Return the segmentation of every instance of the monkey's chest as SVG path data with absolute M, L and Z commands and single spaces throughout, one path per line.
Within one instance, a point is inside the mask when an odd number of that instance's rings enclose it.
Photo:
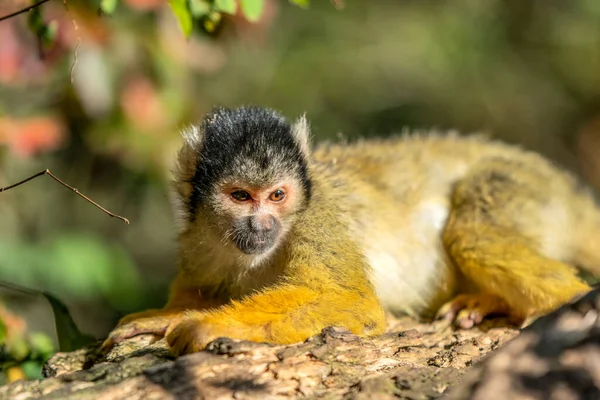
M 417 316 L 434 312 L 444 302 L 451 298 L 454 288 L 454 273 L 441 241 L 441 234 L 449 214 L 449 206 L 445 197 L 423 202 L 411 210 L 386 210 L 373 215 L 365 224 L 366 232 L 359 243 L 363 243 L 363 251 L 370 265 L 370 278 L 381 301 L 386 309 L 394 313 L 406 313 Z

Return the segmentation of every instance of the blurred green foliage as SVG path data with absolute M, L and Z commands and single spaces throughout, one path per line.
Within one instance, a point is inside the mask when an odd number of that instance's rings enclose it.
M 126 307 L 139 304 L 139 275 L 127 254 L 121 247 L 105 243 L 99 238 L 92 235 L 68 233 L 37 244 L 34 248 L 27 241 L 11 240 L 0 242 L 0 266 L 15 266 L 26 265 L 28 268 L 13 268 L 7 279 L 13 283 L 37 287 L 50 287 L 56 293 L 70 293 L 83 300 L 92 299 L 99 295 L 104 296 L 113 305 L 122 305 Z M 60 266 L 60 274 L 56 274 L 55 267 Z
M 56 37 L 57 29 L 56 23 L 45 23 L 40 6 L 33 9 L 28 12 L 28 25 L 30 29 L 37 37 L 39 41 L 39 45 L 41 49 L 47 49 L 51 46 L 54 41 Z
M 258 21 L 263 12 L 265 0 L 226 0 L 216 0 L 212 1 L 206 0 L 169 0 L 169 3 L 179 22 L 181 28 L 186 36 L 191 36 L 193 29 L 195 20 L 200 21 L 203 29 L 207 32 L 211 33 L 215 31 L 220 24 L 223 18 L 223 14 L 235 15 L 239 7 L 242 14 L 248 21 L 253 22 Z
M 26 14 L 0 23 L 0 187 L 47 168 L 115 213 L 131 219 L 129 226 L 110 218 L 54 182 L 41 178 L 0 195 L 0 279 L 54 294 L 64 300 L 80 330 L 102 338 L 122 314 L 163 304 L 168 284 L 176 269 L 176 225 L 169 204 L 169 171 L 180 140 L 178 131 L 217 104 L 232 106 L 251 103 L 277 108 L 293 119 L 306 111 L 317 141 L 398 133 L 405 127 L 480 131 L 540 151 L 597 184 L 600 171 L 595 151 L 600 149 L 600 128 L 593 124 L 600 115 L 600 1 L 594 0 L 490 0 L 413 1 L 407 0 L 313 2 L 277 0 L 245 1 L 192 1 L 133 0 L 88 2 L 72 0 L 67 13 L 61 1 L 44 3 L 30 31 Z M 27 319 L 30 329 L 55 334 L 49 305 L 6 293 L 6 304 Z M 40 47 L 35 33 L 54 28 L 53 39 Z M 15 10 L 6 2 L 0 2 L 0 16 Z
M 4 309 L 0 303 L 0 384 L 19 379 L 38 379 L 42 377 L 41 372 L 43 363 L 54 353 L 55 349 L 51 340 L 44 334 L 27 332 L 24 322 L 18 317 L 13 315 Z
M 0 384 L 18 379 L 34 379 L 41 378 L 41 373 L 44 362 L 54 353 L 55 349 L 51 339 L 44 333 L 30 332 L 27 328 L 26 322 L 22 318 L 11 313 L 0 304 Z M 96 342 L 96 339 L 81 332 L 74 321 L 67 307 L 61 300 L 51 293 L 29 289 L 15 284 L 0 281 L 0 287 L 29 296 L 45 298 L 52 310 L 54 322 L 59 344 L 58 349 L 63 352 L 76 350 Z

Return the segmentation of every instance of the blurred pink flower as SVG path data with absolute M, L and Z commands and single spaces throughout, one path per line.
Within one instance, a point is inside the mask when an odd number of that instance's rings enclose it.
M 121 95 L 121 106 L 124 113 L 131 122 L 134 125 L 139 129 L 147 131 L 154 131 L 159 130 L 166 125 L 166 118 L 161 100 L 153 83 L 148 79 L 144 77 L 136 77 L 126 83 Z
M 20 157 L 29 157 L 37 153 L 53 150 L 57 148 L 64 142 L 65 136 L 65 129 L 62 123 L 53 117 L 40 116 L 23 119 L 14 119 L 7 117 L 0 118 L 0 145 L 7 145 L 10 151 Z
M 137 10 L 142 11 L 146 11 L 153 10 L 162 6 L 167 2 L 164 0 L 125 0 L 125 3 L 130 7 Z
M 3 24 L 0 24 L 0 36 L 2 44 L 0 47 L 0 83 L 8 84 L 18 77 L 20 68 L 20 60 L 22 56 L 22 51 L 12 25 L 8 21 Z

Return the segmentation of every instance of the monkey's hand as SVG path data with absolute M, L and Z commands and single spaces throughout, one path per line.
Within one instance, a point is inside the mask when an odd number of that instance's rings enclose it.
M 166 335 L 167 341 L 173 355 L 181 355 L 200 351 L 210 342 L 219 337 L 230 337 L 234 336 L 234 329 L 218 322 L 214 317 L 212 318 L 205 312 L 188 312 L 180 322 L 179 324 L 173 325 Z M 239 336 L 239 328 L 235 331 Z
M 227 337 L 236 339 L 284 344 L 300 342 L 318 333 L 324 328 L 331 325 L 344 326 L 354 333 L 362 335 L 373 335 L 383 332 L 385 325 L 384 313 L 375 295 L 371 291 L 357 289 L 353 291 L 335 288 L 327 293 L 300 286 L 284 285 L 247 297 L 243 300 L 207 312 L 187 311 L 179 323 L 170 327 L 166 336 L 173 355 L 181 355 L 200 351 L 210 342 L 219 337 Z
M 108 338 L 104 341 L 101 351 L 105 354 L 111 350 L 114 346 L 123 341 L 132 337 L 143 334 L 150 334 L 155 335 L 157 340 L 164 336 L 169 326 L 181 320 L 184 310 L 182 309 L 154 309 L 128 315 L 122 318 L 115 329 L 110 333 Z
M 108 353 L 115 345 L 125 340 L 138 335 L 145 334 L 151 334 L 155 336 L 157 340 L 164 337 L 169 327 L 174 325 L 180 321 L 187 310 L 202 310 L 217 307 L 223 304 L 222 300 L 201 296 L 199 288 L 189 276 L 180 273 L 173 282 L 169 300 L 166 306 L 161 309 L 153 309 L 128 315 L 122 318 L 115 329 L 110 333 L 108 338 L 103 344 L 101 350 L 104 354 Z

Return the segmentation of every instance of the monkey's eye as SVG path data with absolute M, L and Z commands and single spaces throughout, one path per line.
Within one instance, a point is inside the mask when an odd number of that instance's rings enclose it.
M 249 201 L 251 198 L 250 194 L 248 192 L 241 190 L 237 190 L 233 192 L 232 191 L 231 196 L 236 200 L 242 202 Z
M 269 199 L 274 202 L 278 202 L 282 201 L 285 197 L 285 193 L 283 190 L 279 189 L 270 194 Z

